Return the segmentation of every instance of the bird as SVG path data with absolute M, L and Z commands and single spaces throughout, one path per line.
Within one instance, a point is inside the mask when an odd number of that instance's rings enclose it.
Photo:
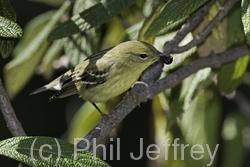
M 49 83 L 31 93 L 33 95 L 44 91 L 51 90 L 57 91 L 48 101 L 52 101 L 59 98 L 62 98 L 77 94 L 82 98 L 92 103 L 95 108 L 99 111 L 102 116 L 106 115 L 97 107 L 96 103 L 103 103 L 112 98 L 120 95 L 130 89 L 133 85 L 139 78 L 144 70 L 152 64 L 159 60 L 167 64 L 171 64 L 173 59 L 171 55 L 166 55 L 158 51 L 155 47 L 148 43 L 141 41 L 129 41 L 118 44 L 117 46 L 101 51 L 90 56 L 79 64 Z

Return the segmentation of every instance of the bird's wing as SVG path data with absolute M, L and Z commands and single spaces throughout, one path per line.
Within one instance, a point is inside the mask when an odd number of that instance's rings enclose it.
M 84 91 L 85 89 L 89 89 L 94 87 L 105 82 L 108 74 L 108 72 L 112 64 L 108 65 L 107 66 L 106 68 L 102 68 L 98 69 L 95 65 L 92 66 L 93 63 L 97 63 L 95 62 L 100 58 L 111 49 L 107 49 L 92 55 L 87 59 L 85 61 L 89 60 L 89 65 L 86 66 L 83 72 L 79 69 L 83 66 L 76 67 L 75 71 L 72 72 L 71 75 L 65 76 L 64 77 L 60 84 L 61 84 L 61 89 L 55 94 L 50 98 L 50 101 L 55 99 L 57 98 L 61 98 L 73 95 L 79 93 L 79 91 Z

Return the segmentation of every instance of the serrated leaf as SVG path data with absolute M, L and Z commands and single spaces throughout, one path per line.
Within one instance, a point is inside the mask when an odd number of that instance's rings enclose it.
M 242 13 L 241 17 L 244 29 L 244 32 L 249 46 L 250 44 L 250 1 L 248 0 L 242 0 L 241 3 L 241 15 Z
M 125 0 L 127 1 L 121 0 L 102 0 L 97 4 L 93 6 L 79 14 L 74 15 L 71 19 L 65 22 L 56 28 L 49 36 L 49 40 L 53 40 L 61 38 L 70 36 L 75 34 L 80 33 L 88 29 L 99 26 L 104 23 L 108 20 L 115 16 L 118 12 L 136 2 L 134 1 L 136 0 Z
M 172 0 L 170 1 L 169 1 L 161 12 L 158 16 L 152 23 L 145 34 L 145 38 L 147 39 L 152 36 L 157 34 L 160 31 L 165 28 L 167 28 L 171 26 L 171 28 L 176 24 L 188 17 L 189 17 L 189 15 L 197 9 L 208 0 L 199 0 L 201 1 L 193 0 Z
M 94 167 L 109 167 L 109 165 L 100 159 L 95 157 L 93 154 L 88 151 L 83 151 L 83 149 L 78 148 L 72 144 L 70 144 L 62 140 L 50 137 L 44 137 L 38 136 L 36 137 L 16 137 L 0 141 L 0 154 L 11 158 L 34 167 L 40 167 L 57 166 L 61 167 L 66 166 Z
M 21 37 L 23 32 L 22 31 L 21 27 L 16 23 L 4 17 L 0 16 L 0 37 L 11 38 L 19 38 Z
M 56 12 L 48 23 L 46 27 L 39 32 L 34 39 L 30 41 L 27 47 L 23 48 L 23 49 L 15 59 L 14 59 L 5 66 L 4 70 L 4 74 L 6 89 L 8 94 L 10 98 L 13 98 L 25 85 L 34 73 L 37 65 L 40 62 L 44 52 L 48 45 L 48 42 L 46 41 L 47 35 L 51 32 L 58 22 L 63 14 L 67 11 L 70 6 L 70 2 L 69 4 L 67 0 L 64 5 Z
M 242 80 L 242 77 L 245 72 L 246 71 L 249 60 L 249 55 L 242 57 L 233 62 L 231 62 L 223 66 L 218 74 L 217 78 L 218 80 L 218 85 L 217 85 L 220 90 L 221 91 L 225 93 L 230 93 L 236 89 L 238 87 Z

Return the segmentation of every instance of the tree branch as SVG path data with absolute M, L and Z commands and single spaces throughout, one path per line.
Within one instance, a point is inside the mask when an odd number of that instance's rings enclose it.
M 228 12 L 238 0 L 228 0 L 225 5 L 221 8 L 217 14 L 201 32 L 195 36 L 195 38 L 187 44 L 183 46 L 179 47 L 178 45 L 185 36 L 196 26 L 207 13 L 212 4 L 213 4 L 214 0 L 211 0 L 197 11 L 182 27 L 176 35 L 172 40 L 165 43 L 164 48 L 164 53 L 168 54 L 171 53 L 181 53 L 188 50 L 193 47 L 201 43 L 217 24 L 220 20 L 221 20 L 226 16 Z
M 4 87 L 2 83 L 1 78 L 0 79 L 0 109 L 3 115 L 7 125 L 7 127 L 13 136 L 26 136 L 26 134 L 24 130 L 23 129 L 21 124 L 17 118 L 9 100 L 9 99 L 5 91 Z
M 208 12 L 208 11 L 214 2 L 216 0 L 211 0 L 206 3 L 200 8 L 190 17 L 186 23 L 182 25 L 181 29 L 180 29 L 172 40 L 168 41 L 164 44 L 164 53 L 168 54 L 173 53 L 174 53 L 174 51 L 178 50 L 178 44 L 183 40 L 186 35 L 190 32 L 201 22 L 204 17 Z
M 132 89 L 131 92 L 138 98 L 139 102 L 145 102 L 152 98 L 159 93 L 169 88 L 173 87 L 179 83 L 185 78 L 196 72 L 201 69 L 208 67 L 215 68 L 219 68 L 223 64 L 230 62 L 249 53 L 250 49 L 247 45 L 241 45 L 243 46 L 236 47 L 225 52 L 217 54 L 211 53 L 208 57 L 198 59 L 183 67 L 162 79 L 158 80 L 153 83 L 148 83 L 147 81 L 152 80 L 147 78 L 149 77 L 143 76 L 142 79 L 150 85 L 147 88 L 145 85 L 139 84 L 135 85 Z M 108 136 L 111 131 L 114 127 L 107 119 L 101 119 L 103 120 L 97 124 L 85 137 L 85 138 L 81 140 L 77 145 L 81 147 L 92 151 L 93 139 L 96 139 L 97 144 L 101 142 L 106 136 Z M 126 96 L 112 111 L 110 114 L 110 118 L 113 118 L 112 121 L 115 126 L 121 122 L 136 106 L 136 104 L 132 98 Z M 161 63 L 153 65 L 152 69 L 148 69 L 146 73 L 143 75 L 153 76 L 152 71 L 160 71 L 154 69 L 158 69 L 162 67 Z

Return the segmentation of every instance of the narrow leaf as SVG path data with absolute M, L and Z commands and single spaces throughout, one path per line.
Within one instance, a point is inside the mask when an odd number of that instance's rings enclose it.
M 79 148 L 62 140 L 50 137 L 44 137 L 38 136 L 40 137 L 16 137 L 0 141 L 0 155 L 3 155 L 34 167 L 39 167 L 58 166 L 60 167 L 67 166 L 94 167 L 108 167 L 109 165 L 89 152 Z
M 249 138 L 248 140 L 246 136 L 250 133 L 246 130 L 249 129 L 249 121 L 246 117 L 241 115 L 239 110 L 234 113 L 235 114 L 231 114 L 227 115 L 225 120 L 224 121 L 222 129 L 223 145 L 221 152 L 222 152 L 221 163 L 220 167 L 231 167 L 242 166 L 243 163 L 244 165 L 245 158 L 243 157 L 247 157 L 247 151 L 246 147 L 248 142 L 249 144 Z
M 68 134 L 68 141 L 72 143 L 74 142 L 74 138 L 81 138 L 85 136 L 101 119 L 101 117 L 98 111 L 94 108 L 92 104 L 86 101 L 76 113 L 73 118 L 70 124 Z M 105 112 L 106 110 L 105 105 L 103 104 L 98 104 L 98 108 Z
M 161 7 L 158 3 L 157 8 L 155 5 L 154 8 L 151 10 L 153 10 L 150 16 L 145 19 L 142 27 L 139 34 L 138 40 L 145 41 L 149 43 L 153 44 L 155 36 L 151 36 L 151 38 L 146 39 L 144 38 L 145 34 L 153 21 L 158 15 L 160 11 Z
M 228 22 L 227 43 L 227 48 L 229 48 L 235 45 L 236 44 L 241 44 L 243 41 L 245 44 L 245 36 L 243 26 L 241 19 L 241 16 L 240 3 L 237 3 L 229 12 L 228 18 Z
M 26 27 L 24 29 L 24 34 L 17 45 L 16 46 L 13 52 L 13 55 L 11 55 L 15 57 L 19 55 L 20 55 L 21 52 L 30 45 L 30 42 L 37 38 L 38 32 L 41 32 L 46 27 L 48 23 L 51 19 L 55 13 L 57 11 L 53 10 L 51 11 L 49 11 L 37 16 L 27 23 Z
M 241 13 L 242 21 L 244 29 L 244 32 L 249 46 L 250 44 L 250 1 L 248 0 L 242 0 L 241 3 L 242 1 L 241 6 Z
M 23 49 L 15 59 L 14 59 L 5 66 L 4 71 L 5 83 L 7 92 L 10 98 L 13 98 L 25 85 L 34 73 L 37 65 L 40 61 L 42 57 L 44 52 L 48 45 L 48 43 L 46 40 L 47 36 L 57 24 L 63 14 L 67 11 L 70 6 L 70 2 L 69 4 L 67 0 L 64 5 L 55 13 L 49 22 L 46 27 L 39 32 L 34 39 L 30 41 L 26 48 Z
M 228 36 L 227 32 L 228 26 L 227 22 L 227 18 L 226 18 L 221 21 L 218 24 L 213 30 L 205 39 L 199 46 L 197 49 L 197 52 L 199 56 L 209 55 L 211 52 L 212 49 L 215 53 L 224 52 L 227 48 L 227 36 Z M 194 36 L 198 35 L 208 24 L 211 20 L 211 18 L 215 17 L 218 12 L 220 11 L 223 6 L 223 3 L 220 1 L 215 1 L 210 8 L 207 15 L 206 15 L 202 21 L 192 32 Z
M 189 17 L 189 15 L 197 9 L 208 0 L 198 0 L 200 1 L 194 0 L 170 0 L 166 5 L 159 15 L 152 23 L 145 34 L 145 38 L 147 39 L 152 36 L 157 34 L 160 31 L 165 28 L 173 28 L 173 25 L 177 25 L 181 20 L 182 22 L 185 18 Z
M 49 36 L 49 41 L 73 35 L 77 33 L 80 33 L 88 29 L 99 26 L 116 15 L 119 12 L 123 9 L 135 3 L 135 0 L 125 0 L 127 1 L 121 0 L 102 0 L 97 4 L 93 6 L 79 14 L 74 15 L 71 19 L 65 22 L 55 29 Z
M 249 55 L 242 57 L 233 62 L 230 63 L 223 66 L 218 74 L 218 78 L 217 76 L 218 82 L 218 87 L 220 90 L 221 91 L 225 93 L 230 93 L 236 89 L 238 87 L 242 80 L 242 77 L 245 72 L 246 71 L 249 60 Z
M 55 60 L 59 57 L 63 49 L 63 45 L 65 41 L 65 39 L 61 39 L 61 40 L 54 41 L 51 45 L 47 50 L 41 62 L 41 72 L 44 77 L 49 80 L 53 75 L 54 69 L 53 64 Z
M 219 126 L 219 106 L 218 99 L 212 95 L 207 97 L 207 91 L 201 90 L 191 103 L 189 109 L 183 114 L 181 119 L 179 123 L 181 131 L 185 139 L 187 147 L 184 153 L 191 153 L 184 155 L 186 164 L 186 166 L 197 166 L 201 167 L 214 166 L 217 164 L 213 161 L 217 158 L 211 159 L 209 152 L 205 151 L 201 154 L 193 154 L 192 156 L 191 150 L 201 150 L 202 147 L 204 150 L 208 149 L 213 150 L 213 153 L 218 156 L 218 140 L 219 128 L 215 128 Z M 192 149 L 198 145 L 197 149 Z M 211 125 L 211 121 L 214 123 Z

